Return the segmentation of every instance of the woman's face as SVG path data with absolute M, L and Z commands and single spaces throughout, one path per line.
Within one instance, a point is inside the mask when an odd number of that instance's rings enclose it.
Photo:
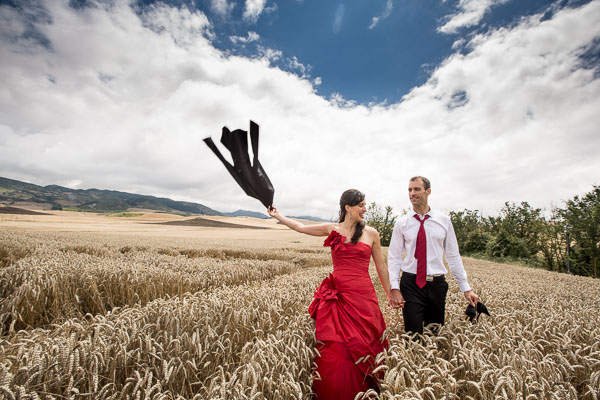
M 366 204 L 366 200 L 364 198 L 361 202 L 356 205 L 352 206 L 346 205 L 347 218 L 351 218 L 353 222 L 358 222 L 356 223 L 363 222 L 364 220 L 364 216 L 367 210 Z

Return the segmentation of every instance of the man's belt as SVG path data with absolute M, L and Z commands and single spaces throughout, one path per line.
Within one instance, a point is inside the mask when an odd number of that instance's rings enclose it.
M 429 282 L 445 282 L 445 275 L 443 274 L 436 274 L 432 275 L 427 275 L 426 277 L 426 281 Z M 403 272 L 401 273 L 406 274 L 409 276 L 414 277 L 416 278 L 416 274 L 407 272 Z

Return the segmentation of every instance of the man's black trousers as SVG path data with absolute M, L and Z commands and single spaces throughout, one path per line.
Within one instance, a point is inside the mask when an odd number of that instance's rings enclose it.
M 433 323 L 444 324 L 445 306 L 446 297 L 448 289 L 448 284 L 443 276 L 434 278 L 434 281 L 428 281 L 423 288 L 419 288 L 416 283 L 416 275 L 404 272 L 403 271 L 400 282 L 400 289 L 405 302 L 403 313 L 405 328 L 405 332 L 423 332 L 423 324 L 427 325 Z

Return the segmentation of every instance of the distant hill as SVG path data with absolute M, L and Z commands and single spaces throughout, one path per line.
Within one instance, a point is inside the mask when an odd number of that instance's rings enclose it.
M 0 177 L 0 205 L 9 205 L 19 207 L 47 210 L 73 210 L 95 212 L 114 213 L 123 212 L 133 209 L 140 209 L 179 214 L 187 214 L 236 217 L 241 216 L 264 219 L 270 218 L 267 214 L 258 212 L 243 210 L 228 213 L 220 212 L 198 203 L 187 202 L 117 191 L 93 189 L 72 189 L 56 185 L 40 186 L 16 180 Z M 321 218 L 308 216 L 292 217 L 293 218 L 329 222 Z
M 288 216 L 291 218 L 308 220 L 322 222 L 332 222 L 332 221 L 317 217 L 309 216 Z
M 268 227 L 236 224 L 227 222 L 220 221 L 216 221 L 202 217 L 196 217 L 196 218 L 180 221 L 174 221 L 164 222 L 161 224 L 168 225 L 196 226 L 210 227 L 227 228 L 257 229 L 271 229 Z
M 12 205 L 24 207 L 28 206 L 41 209 L 67 209 L 98 212 L 122 212 L 132 209 L 144 209 L 156 211 L 183 214 L 212 215 L 224 215 L 219 212 L 201 204 L 181 201 L 176 201 L 169 199 L 109 190 L 89 189 L 82 190 L 78 189 L 72 189 L 55 185 L 40 186 L 6 178 L 0 177 L 0 204 Z
M 222 215 L 236 217 L 242 216 L 263 219 L 268 219 L 271 217 L 267 215 L 259 212 L 258 212 L 243 210 L 238 210 L 234 212 L 224 213 Z
M 224 216 L 240 217 L 240 216 L 257 218 L 262 219 L 267 219 L 272 218 L 265 214 L 258 212 L 243 210 L 236 210 L 238 211 L 227 213 L 223 213 Z M 289 218 L 300 219 L 322 222 L 331 222 L 331 221 L 317 217 L 309 216 L 289 216 Z
M 0 205 L 0 214 L 8 214 L 29 215 L 51 215 L 46 213 L 29 210 L 10 206 Z

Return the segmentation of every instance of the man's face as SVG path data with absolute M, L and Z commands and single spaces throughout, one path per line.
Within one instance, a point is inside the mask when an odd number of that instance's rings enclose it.
M 408 192 L 410 200 L 413 206 L 425 206 L 428 204 L 427 200 L 429 195 L 431 192 L 430 188 L 426 190 L 424 188 L 424 184 L 421 179 L 417 179 L 417 180 L 409 182 Z

